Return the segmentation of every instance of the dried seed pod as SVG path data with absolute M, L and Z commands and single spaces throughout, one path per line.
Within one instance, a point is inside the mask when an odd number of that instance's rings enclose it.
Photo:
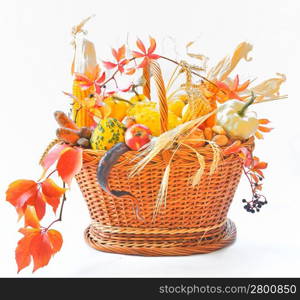
M 217 134 L 222 135 L 226 135 L 226 131 L 224 130 L 222 126 L 216 125 L 212 127 L 212 130 Z
M 77 145 L 78 145 L 84 148 L 91 148 L 89 139 L 83 137 L 79 139 L 78 138 Z
M 210 127 L 206 127 L 204 130 L 204 135 L 206 140 L 211 140 L 213 136 L 213 133 L 211 128 Z
M 224 146 L 227 145 L 228 141 L 228 137 L 225 135 L 218 135 L 214 136 L 212 140 L 218 145 L 220 146 Z
M 79 131 L 67 128 L 58 128 L 56 132 L 57 137 L 67 143 L 74 145 L 80 139 L 79 132 Z
M 88 127 L 83 127 L 79 129 L 81 130 L 80 131 L 79 133 L 80 137 L 88 139 L 90 139 L 92 134 L 92 129 Z

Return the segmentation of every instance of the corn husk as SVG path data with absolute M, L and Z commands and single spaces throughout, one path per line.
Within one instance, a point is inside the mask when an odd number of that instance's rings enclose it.
M 78 73 L 83 74 L 87 76 L 91 79 L 95 79 L 96 75 L 99 71 L 99 67 L 97 63 L 95 45 L 84 36 L 88 33 L 83 29 L 84 25 L 94 16 L 90 16 L 77 25 L 72 28 L 73 41 L 74 51 L 74 56 L 71 68 L 71 74 Z
M 198 53 L 193 53 L 189 52 L 189 48 L 196 42 L 194 41 L 190 41 L 192 42 L 187 43 L 186 48 L 186 54 L 190 57 L 198 60 L 203 64 L 200 66 L 192 66 L 192 69 L 196 71 L 205 71 L 207 67 L 207 63 L 209 59 L 208 57 L 202 54 Z
M 266 80 L 250 89 L 255 93 L 255 94 L 266 97 L 278 97 L 279 95 L 280 88 L 282 83 L 286 81 L 286 77 L 285 74 L 277 73 L 275 74 L 279 76 L 279 78 L 271 78 L 267 80 Z
M 252 50 L 253 46 L 250 44 L 246 42 L 241 42 L 236 48 L 232 56 L 230 58 L 229 56 L 225 57 L 214 67 L 209 71 L 207 77 L 210 79 L 217 79 L 222 81 L 226 79 L 235 68 L 242 58 L 246 61 L 250 61 L 253 59 L 249 57 L 248 58 L 248 53 Z

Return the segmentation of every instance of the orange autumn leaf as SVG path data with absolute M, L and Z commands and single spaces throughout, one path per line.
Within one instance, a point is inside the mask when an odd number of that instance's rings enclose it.
M 35 228 L 40 228 L 39 218 L 38 217 L 34 206 L 28 205 L 26 208 L 24 215 L 25 217 L 25 227 L 29 226 Z
M 15 257 L 18 268 L 18 273 L 24 268 L 28 266 L 29 265 L 31 261 L 30 250 L 31 241 L 35 234 L 39 232 L 39 230 L 35 228 L 25 229 L 26 228 L 22 228 L 18 231 L 21 232 L 24 236 L 20 241 L 19 239 L 18 243 L 17 247 L 15 251 Z
M 30 249 L 30 253 L 32 256 L 34 264 L 34 267 L 33 272 L 42 267 L 48 264 L 51 258 L 52 252 L 52 251 L 48 235 L 41 231 L 33 237 L 31 241 Z
M 126 71 L 126 75 L 133 75 L 135 73 L 136 69 L 132 67 L 133 68 L 128 68 Z
M 109 70 L 115 68 L 117 65 L 118 64 L 107 61 L 102 61 L 104 67 Z
M 22 180 L 17 180 L 11 183 L 8 188 L 6 192 L 6 200 L 9 202 L 14 206 L 19 208 L 23 207 L 27 200 L 31 198 L 36 191 L 37 189 L 37 184 L 35 181 L 31 180 L 26 180 L 20 179 Z
M 223 154 L 226 155 L 227 155 L 238 152 L 239 150 L 240 152 L 241 141 L 239 140 L 237 140 L 234 142 L 229 146 L 223 150 Z
M 55 230 L 51 230 L 47 231 L 34 228 L 22 228 L 19 230 L 24 236 L 18 243 L 16 250 L 16 260 L 18 267 L 18 272 L 29 265 L 33 258 L 34 265 L 33 272 L 42 267 L 46 266 L 49 262 L 52 256 L 53 255 L 60 250 L 63 242 L 61 234 Z
M 59 187 L 52 179 L 48 178 L 46 180 L 41 183 L 42 192 L 43 194 L 43 198 L 47 203 L 53 207 L 53 211 L 56 212 L 57 208 L 59 205 L 61 196 L 65 193 L 67 189 Z
M 237 99 L 242 101 L 243 100 L 238 94 L 238 93 L 243 91 L 247 88 L 250 83 L 250 81 L 249 80 L 240 85 L 239 78 L 239 77 L 237 74 L 231 86 L 221 81 L 216 81 L 216 85 L 222 92 L 223 93 L 219 94 L 217 98 L 218 102 L 223 103 L 230 99 Z
M 57 252 L 61 249 L 63 241 L 63 239 L 61 233 L 55 230 L 51 229 L 49 230 L 48 231 L 48 235 L 52 249 L 52 254 L 58 253 Z
M 256 183 L 259 181 L 258 177 L 256 175 L 252 173 L 250 173 L 250 175 Z
M 268 165 L 268 163 L 264 162 L 260 162 L 254 165 L 255 170 L 256 169 L 266 169 Z
M 112 49 L 112 53 L 115 58 L 117 61 L 118 63 L 121 59 L 125 58 L 125 54 L 126 50 L 125 45 L 122 45 L 118 50 L 117 52 L 115 49 Z
M 259 120 L 259 124 L 265 125 L 270 123 L 271 122 L 267 119 L 259 119 L 258 122 Z
M 19 216 L 19 218 L 22 217 L 25 211 L 28 204 L 36 206 L 36 200 L 38 196 L 39 191 L 38 190 L 38 183 L 32 180 L 16 180 L 10 184 L 6 192 L 6 200 L 12 204 L 16 209 L 17 212 Z M 39 210 L 39 217 L 43 218 L 44 212 L 43 210 Z
M 258 174 L 263 178 L 264 178 L 264 174 L 263 173 L 260 169 L 257 169 L 254 171 Z
M 112 49 L 112 53 L 116 61 L 116 63 L 115 63 L 108 61 L 102 61 L 103 64 L 106 69 L 110 70 L 111 69 L 115 69 L 113 68 L 118 67 L 118 69 L 122 74 L 124 71 L 124 66 L 129 63 L 129 59 L 125 59 L 125 55 L 126 51 L 125 45 L 123 45 L 117 50 L 113 48 Z
M 149 36 L 150 44 L 150 45 L 148 49 L 146 51 L 146 48 L 143 42 L 139 39 L 137 40 L 136 44 L 139 49 L 141 52 L 136 51 L 132 51 L 132 54 L 134 58 L 144 58 L 143 60 L 138 67 L 139 68 L 143 68 L 148 65 L 151 60 L 155 60 L 159 58 L 160 58 L 160 56 L 156 54 L 154 54 L 154 52 L 156 48 L 156 42 L 154 38 L 150 37 Z
M 256 131 L 255 133 L 255 137 L 259 139 L 263 139 L 263 136 L 260 132 Z
M 56 162 L 60 155 L 63 150 L 69 146 L 66 144 L 56 144 L 47 154 L 43 159 L 41 162 L 41 164 L 45 171 L 46 171 Z
M 80 148 L 73 148 L 69 147 L 65 149 L 64 149 L 60 156 L 60 157 L 57 164 L 57 170 L 59 175 L 65 183 L 67 183 L 69 187 L 70 185 L 72 180 L 75 175 L 78 174 L 81 169 L 82 165 L 82 149 Z
M 273 130 L 273 128 L 269 128 L 264 126 L 258 126 L 258 129 L 263 132 L 271 132 L 269 131 Z
M 30 180 L 17 180 L 10 184 L 6 192 L 6 200 L 12 204 L 15 207 L 20 219 L 24 214 L 28 205 L 34 206 L 37 216 L 41 220 L 45 214 L 45 203 L 42 198 L 41 192 L 39 190 L 39 185 L 37 182 Z

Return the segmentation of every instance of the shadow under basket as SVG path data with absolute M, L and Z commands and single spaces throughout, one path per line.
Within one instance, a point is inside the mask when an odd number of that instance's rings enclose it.
M 130 191 L 138 200 L 134 204 L 132 199 L 125 197 L 119 198 L 111 196 L 101 189 L 96 175 L 99 159 L 104 155 L 103 151 L 84 150 L 82 171 L 75 176 L 87 204 L 92 222 L 85 232 L 85 238 L 88 244 L 98 250 L 115 253 L 152 256 L 163 256 L 186 255 L 212 252 L 230 244 L 236 239 L 236 228 L 233 222 L 226 217 L 242 173 L 242 162 L 237 154 L 232 154 L 221 159 L 217 169 L 213 175 L 209 175 L 213 152 L 210 147 L 203 147 L 196 150 L 205 157 L 206 166 L 200 182 L 197 186 L 192 187 L 191 178 L 199 168 L 199 164 L 194 152 L 188 149 L 181 149 L 177 151 L 172 160 L 166 201 L 154 219 L 155 205 L 161 182 L 170 155 L 165 153 L 157 155 L 140 173 L 131 178 L 127 177 L 135 163 L 132 159 L 137 155 L 133 150 L 122 155 L 116 165 L 112 168 L 109 178 L 110 189 Z M 252 151 L 254 146 L 252 138 L 243 145 Z M 139 213 L 141 218 L 137 218 L 135 207 L 139 206 Z

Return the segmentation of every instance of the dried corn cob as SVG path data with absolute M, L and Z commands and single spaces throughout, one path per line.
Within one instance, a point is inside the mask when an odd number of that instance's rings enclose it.
M 78 103 L 74 102 L 74 104 L 72 110 L 72 118 L 75 122 L 78 127 L 90 127 L 94 122 L 90 114 L 89 113 L 86 108 L 80 107 L 82 106 Z M 81 102 L 89 96 L 90 94 L 94 92 L 94 87 L 91 87 L 86 90 L 84 90 L 80 87 L 80 83 L 74 79 L 73 84 L 73 90 L 72 92 L 75 97 Z
M 212 110 L 209 101 L 205 98 L 201 96 L 202 97 L 196 97 L 193 99 L 189 99 L 187 110 L 184 114 L 183 116 L 183 120 L 181 121 L 185 122 L 198 118 L 207 114 Z
M 87 40 L 84 36 L 86 33 L 83 29 L 83 25 L 87 22 L 88 18 L 73 28 L 74 43 L 73 43 L 75 51 L 71 71 L 72 74 L 77 73 L 82 74 L 86 76 L 92 81 L 96 79 L 99 69 L 96 58 L 96 53 L 94 45 L 91 41 Z M 94 123 L 92 118 L 86 108 L 80 106 L 82 102 L 92 93 L 94 93 L 94 86 L 92 86 L 86 90 L 83 90 L 80 85 L 80 82 L 74 79 L 73 84 L 73 94 L 79 101 L 79 103 L 73 102 L 72 117 L 78 127 L 89 127 Z

